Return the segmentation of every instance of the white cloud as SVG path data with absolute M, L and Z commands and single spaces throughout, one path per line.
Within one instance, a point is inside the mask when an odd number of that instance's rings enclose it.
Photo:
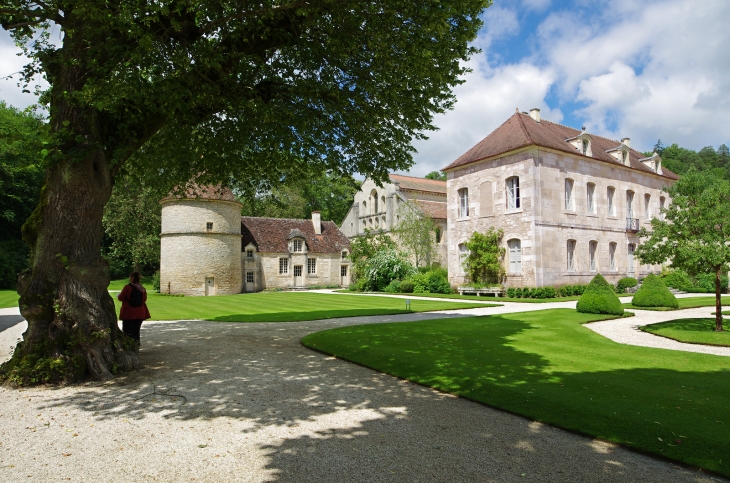
M 38 98 L 33 92 L 37 83 L 45 89 L 48 84 L 42 79 L 32 83 L 26 88 L 32 93 L 22 93 L 22 79 L 18 74 L 28 62 L 28 58 L 23 55 L 17 56 L 21 51 L 14 43 L 8 32 L 0 29 L 0 100 L 4 100 L 7 104 L 21 109 L 38 102 Z M 12 79 L 7 77 L 12 75 Z M 17 85 L 21 82 L 21 86 Z

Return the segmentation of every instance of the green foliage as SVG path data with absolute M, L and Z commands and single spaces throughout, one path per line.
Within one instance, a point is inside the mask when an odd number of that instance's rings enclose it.
M 399 280 L 393 280 L 385 287 L 384 291 L 388 293 L 400 293 L 401 291 L 401 281 Z
M 715 293 L 715 274 L 709 273 L 702 273 L 693 278 L 688 275 L 685 271 L 674 269 L 664 269 L 661 275 L 662 279 L 667 286 L 673 288 L 690 293 Z M 721 292 L 726 294 L 728 287 L 728 276 L 724 274 L 720 276 L 721 284 Z
M 440 171 L 432 171 L 430 172 L 423 177 L 426 179 L 435 180 L 446 181 L 447 179 L 446 173 L 444 173 Z
M 365 289 L 373 291 L 383 291 L 388 284 L 393 280 L 402 280 L 408 278 L 417 272 L 405 255 L 394 249 L 384 249 L 378 251 L 369 259 L 362 277 Z
M 619 300 L 610 284 L 598 273 L 591 281 L 584 291 L 577 303 L 576 310 L 583 313 L 623 315 L 624 310 Z
M 692 292 L 715 293 L 715 274 L 709 273 L 701 273 L 696 276 L 696 286 L 690 291 Z M 724 272 L 720 277 L 721 293 L 726 293 L 728 288 L 728 276 Z
M 445 271 L 441 269 L 437 269 L 423 273 L 419 273 L 411 277 L 411 280 L 413 284 L 413 293 L 437 293 L 448 294 L 453 292 L 447 278 L 444 274 Z
M 405 280 L 400 283 L 400 289 L 401 293 L 413 293 L 414 291 L 414 284 L 413 282 L 409 280 Z
M 158 269 L 153 275 L 152 280 L 153 290 L 158 293 L 160 293 L 160 272 Z
M 727 273 L 730 262 L 730 246 L 727 242 L 730 237 L 730 223 L 727 216 L 730 211 L 730 182 L 707 171 L 699 172 L 691 167 L 676 183 L 665 189 L 673 201 L 665 211 L 664 219 L 654 218 L 651 222 L 651 233 L 644 228 L 639 231 L 638 236 L 646 240 L 636 249 L 635 255 L 642 263 L 653 264 L 670 261 L 673 268 L 685 270 L 688 274 L 713 273 L 719 285 L 721 275 Z M 717 330 L 722 330 L 722 316 L 718 311 L 716 315 Z M 720 305 L 721 289 L 716 292 L 716 304 Z
M 355 283 L 359 283 L 363 277 L 369 261 L 379 250 L 395 250 L 397 246 L 390 236 L 384 233 L 370 230 L 366 230 L 364 234 L 353 238 L 350 243 L 350 257 L 352 264 L 352 276 Z M 360 289 L 364 289 L 364 285 L 360 285 Z
M 398 223 L 394 230 L 400 243 L 409 255 L 413 257 L 416 267 L 430 267 L 433 263 L 438 262 L 438 247 L 436 241 L 436 235 L 437 227 L 430 217 L 426 216 L 416 202 L 407 201 L 400 204 L 397 211 Z
M 635 287 L 638 283 L 638 280 L 632 277 L 624 277 L 618 281 L 616 288 L 616 293 L 622 294 L 626 292 L 626 289 Z
M 503 261 L 506 250 L 501 245 L 504 230 L 491 227 L 485 234 L 474 232 L 470 239 L 465 244 L 468 252 L 463 258 L 462 263 L 467 274 L 472 282 L 493 283 L 501 283 L 506 273 L 503 265 Z
M 579 284 L 573 285 L 568 285 L 556 288 L 556 292 L 557 296 L 564 297 L 574 296 L 583 294 L 587 286 Z
M 639 307 L 665 307 L 678 308 L 679 306 L 677 299 L 669 290 L 660 277 L 650 273 L 642 282 L 641 286 L 632 299 L 632 305 Z
M 693 287 L 693 282 L 687 273 L 683 270 L 665 269 L 662 272 L 661 277 L 666 286 L 683 291 L 691 291 Z

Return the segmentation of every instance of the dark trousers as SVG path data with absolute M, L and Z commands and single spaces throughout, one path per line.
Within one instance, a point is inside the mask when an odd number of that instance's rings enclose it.
M 141 319 L 136 319 L 134 320 L 123 320 L 123 325 L 122 329 L 124 334 L 140 343 L 140 331 L 143 320 Z

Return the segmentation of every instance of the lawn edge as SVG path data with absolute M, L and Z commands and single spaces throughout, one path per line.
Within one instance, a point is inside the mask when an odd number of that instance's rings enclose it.
M 644 327 L 647 327 L 651 325 L 655 325 L 667 322 L 673 322 L 671 321 L 665 321 L 663 322 L 659 322 L 652 324 L 648 324 L 637 327 L 642 331 L 647 333 L 658 337 L 662 337 L 666 339 L 677 341 L 677 342 L 689 344 L 701 346 L 717 347 L 726 348 L 730 348 L 730 345 L 726 345 L 718 344 L 707 343 L 691 342 L 678 339 L 665 335 L 655 333 L 644 329 Z

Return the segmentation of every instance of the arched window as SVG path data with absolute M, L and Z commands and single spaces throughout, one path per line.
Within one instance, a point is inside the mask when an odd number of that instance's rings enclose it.
M 633 208 L 633 204 L 634 192 L 630 190 L 629 189 L 626 193 L 627 209 L 627 218 L 632 219 L 634 218 Z
M 597 241 L 589 241 L 589 263 L 590 271 L 593 272 L 597 271 L 597 264 L 596 255 L 597 245 Z
M 506 180 L 507 200 L 507 209 L 512 210 L 520 208 L 520 198 L 519 177 L 511 177 Z
M 463 188 L 458 190 L 459 204 L 459 218 L 469 217 L 469 205 L 468 188 Z
M 386 201 L 385 196 L 381 196 L 381 206 L 380 204 L 381 211 L 385 211 L 386 209 Z
M 459 271 L 461 274 L 465 274 L 464 263 L 466 259 L 466 258 L 469 254 L 469 252 L 467 248 L 465 243 L 462 243 L 458 245 L 459 253 L 459 261 L 458 259 Z
M 573 195 L 573 189 L 574 183 L 572 179 L 568 178 L 565 181 L 565 211 L 574 211 L 575 209 Z
M 436 227 L 435 232 L 435 237 L 436 243 L 440 243 L 441 241 L 441 229 L 440 227 Z
M 651 204 L 651 198 L 650 194 L 645 194 L 644 201 L 645 215 L 645 219 L 649 220 L 649 218 L 650 220 L 652 215 Z
M 611 242 L 610 244 L 609 242 L 609 270 L 612 271 L 617 271 L 617 267 L 616 256 L 615 257 L 617 244 L 615 242 Z
M 592 214 L 596 213 L 595 192 L 595 183 L 587 183 L 587 211 Z
M 567 240 L 567 271 L 571 272 L 575 272 L 575 252 L 576 240 Z
M 607 190 L 607 194 L 608 214 L 610 216 L 615 216 L 616 212 L 615 207 L 614 196 L 615 198 L 615 188 L 611 186 L 609 186 Z
M 660 197 L 660 213 L 659 215 L 661 220 L 664 220 L 665 218 L 665 214 L 663 210 L 665 209 L 665 197 L 661 196 L 663 197 Z
M 372 190 L 371 193 L 371 201 L 372 205 L 371 206 L 372 210 L 373 210 L 371 214 L 379 213 L 378 212 L 378 195 L 376 191 L 377 190 Z
M 509 274 L 522 274 L 521 263 L 521 240 L 517 239 L 512 239 L 507 242 L 509 251 Z

